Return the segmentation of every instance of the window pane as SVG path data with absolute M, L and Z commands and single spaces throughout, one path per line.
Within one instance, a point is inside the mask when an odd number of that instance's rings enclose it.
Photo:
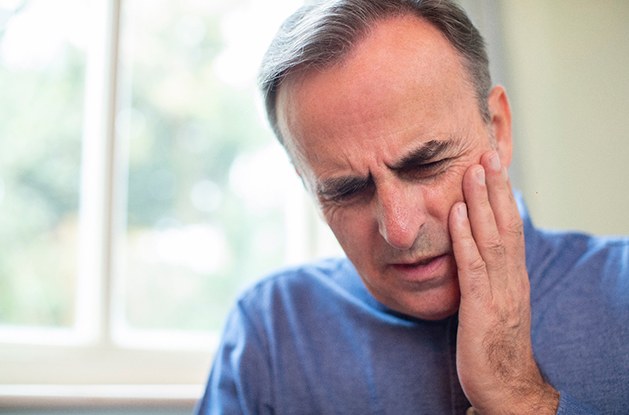
M 265 23 L 272 34 L 288 7 L 280 2 L 270 9 L 267 1 L 127 0 L 122 5 L 122 103 L 117 120 L 119 137 L 126 149 L 128 181 L 126 227 L 117 251 L 122 254 L 119 283 L 124 293 L 123 314 L 127 326 L 140 329 L 177 329 L 206 331 L 219 328 L 236 292 L 247 282 L 281 263 L 285 255 L 284 206 L 296 179 L 282 150 L 275 144 L 254 100 L 255 74 L 265 44 L 252 39 L 251 25 Z
M 87 3 L 79 0 L 8 1 L 0 3 L 0 152 L 0 282 L 0 325 L 69 326 L 73 324 L 77 252 L 77 221 L 79 202 L 80 168 L 84 81 L 86 61 L 84 28 Z

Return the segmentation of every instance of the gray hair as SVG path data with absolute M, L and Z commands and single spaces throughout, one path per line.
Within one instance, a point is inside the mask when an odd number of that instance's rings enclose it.
M 355 44 L 368 33 L 371 26 L 378 21 L 390 17 L 413 14 L 430 23 L 441 32 L 461 56 L 477 98 L 481 115 L 484 121 L 489 121 L 489 112 L 487 99 L 491 84 L 488 59 L 484 39 L 459 5 L 450 0 L 326 0 L 308 3 L 294 13 L 283 23 L 264 56 L 258 78 L 265 103 L 268 119 L 275 134 L 281 143 L 285 144 L 278 126 L 276 103 L 278 91 L 284 81 L 291 75 L 315 69 L 323 69 L 343 60 L 349 53 Z

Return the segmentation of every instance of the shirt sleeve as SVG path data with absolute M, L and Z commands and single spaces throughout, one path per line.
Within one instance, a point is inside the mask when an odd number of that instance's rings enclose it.
M 263 339 L 252 323 L 242 305 L 238 304 L 236 308 L 228 316 L 220 345 L 216 353 L 204 395 L 197 405 L 195 413 L 199 415 L 232 414 L 272 414 L 270 399 L 270 377 L 268 361 Z
M 599 411 L 596 410 L 591 407 L 579 402 L 567 393 L 560 390 L 560 399 L 559 406 L 557 411 L 557 415 L 598 415 Z

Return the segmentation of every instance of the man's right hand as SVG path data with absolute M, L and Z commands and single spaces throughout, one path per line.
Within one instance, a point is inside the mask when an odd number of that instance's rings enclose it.
M 494 150 L 483 155 L 480 165 L 472 165 L 464 175 L 463 186 L 465 203 L 455 203 L 450 214 L 450 226 L 461 294 L 457 343 L 457 371 L 464 392 L 476 410 L 483 415 L 496 414 L 556 414 L 560 394 L 545 382 L 533 357 L 531 337 L 529 282 L 525 261 L 523 226 L 511 188 L 506 169 L 501 166 L 499 156 Z

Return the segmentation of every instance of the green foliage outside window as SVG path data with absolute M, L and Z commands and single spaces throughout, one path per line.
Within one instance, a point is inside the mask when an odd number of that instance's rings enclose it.
M 256 108 L 254 78 L 231 84 L 220 76 L 230 41 L 226 35 L 226 20 L 254 4 L 246 1 L 188 2 L 125 0 L 122 4 L 115 121 L 115 154 L 123 157 L 115 162 L 114 194 L 123 198 L 123 211 L 114 211 L 111 276 L 121 288 L 122 297 L 116 304 L 122 308 L 126 324 L 132 328 L 149 329 L 218 330 L 236 293 L 248 282 L 281 263 L 285 247 L 283 197 L 278 191 L 278 174 L 258 168 L 260 158 L 276 157 L 275 142 Z M 0 325 L 49 326 L 71 326 L 76 319 L 75 310 L 82 141 L 85 111 L 92 103 L 84 101 L 88 45 L 66 39 L 47 61 L 32 65 L 17 65 L 0 52 Z M 6 46 L 14 23 L 52 2 L 31 0 L 0 26 L 0 45 Z M 73 16 L 67 9 L 53 27 L 62 32 Z M 80 5 L 67 0 L 58 2 L 61 8 Z M 242 22 L 242 36 L 247 37 L 247 22 Z M 227 71 L 243 69 L 233 64 Z

